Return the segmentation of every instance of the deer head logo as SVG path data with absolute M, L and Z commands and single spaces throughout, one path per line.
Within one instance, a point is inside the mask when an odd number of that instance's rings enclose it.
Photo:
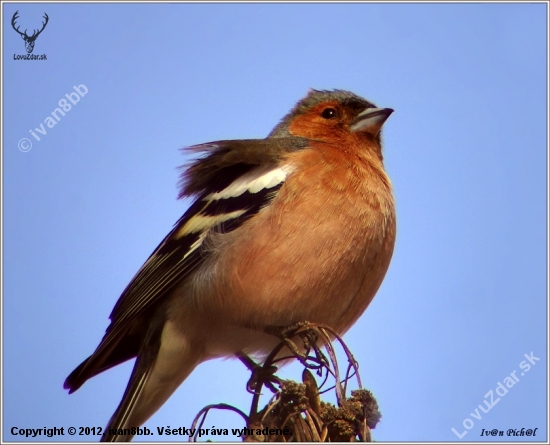
M 32 53 L 34 48 L 35 42 L 37 38 L 44 29 L 49 19 L 47 14 L 45 13 L 44 17 L 42 17 L 46 20 L 42 23 L 42 28 L 39 30 L 35 30 L 31 36 L 27 35 L 27 30 L 24 32 L 20 32 L 18 27 L 16 27 L 16 21 L 18 18 L 18 11 L 16 11 L 12 18 L 12 26 L 16 32 L 18 32 L 24 40 L 27 53 L 30 54 Z

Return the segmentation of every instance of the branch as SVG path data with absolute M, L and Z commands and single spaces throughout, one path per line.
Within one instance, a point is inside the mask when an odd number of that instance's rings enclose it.
M 241 435 L 243 441 L 248 442 L 304 441 L 313 442 L 357 441 L 372 442 L 371 431 L 381 418 L 377 403 L 371 392 L 362 388 L 357 362 L 341 337 L 331 327 L 307 322 L 301 322 L 288 327 L 270 328 L 267 332 L 277 336 L 280 340 L 276 347 L 270 352 L 261 366 L 244 354 L 237 355 L 252 373 L 247 385 L 247 390 L 253 394 L 249 416 L 239 409 L 227 404 L 210 405 L 202 409 L 195 418 L 191 429 L 196 431 L 202 427 L 210 409 L 222 409 L 236 411 L 244 420 L 246 426 Z M 296 358 L 304 367 L 301 383 L 281 379 L 274 374 L 277 370 L 276 364 Z M 346 371 L 342 380 L 334 344 L 340 345 L 347 359 Z M 274 394 L 264 408 L 259 409 L 259 400 L 264 386 Z M 334 389 L 338 406 L 321 401 L 320 395 Z M 349 399 L 346 395 L 348 384 L 352 377 L 356 379 L 359 389 L 352 391 Z M 322 390 L 329 380 L 333 380 L 333 386 Z M 189 437 L 189 441 L 197 441 L 197 433 Z M 312 371 L 322 380 L 320 387 Z

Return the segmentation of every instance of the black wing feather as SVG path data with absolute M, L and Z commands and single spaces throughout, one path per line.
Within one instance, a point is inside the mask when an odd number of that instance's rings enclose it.
M 214 216 L 240 210 L 246 211 L 238 217 L 229 219 L 209 229 L 217 232 L 226 233 L 236 229 L 265 206 L 276 196 L 281 184 L 255 193 L 245 192 L 237 197 L 207 201 L 207 196 L 222 190 L 238 178 L 259 165 L 275 165 L 287 153 L 306 147 L 305 140 L 297 138 L 281 138 L 265 140 L 223 141 L 191 147 L 193 151 L 207 151 L 207 156 L 194 161 L 182 175 L 182 191 L 179 197 L 192 195 L 197 198 L 175 225 L 173 229 L 158 246 L 122 293 L 110 316 L 111 323 L 96 351 L 69 375 L 64 386 L 72 392 L 79 388 L 86 380 L 103 371 L 137 356 L 144 338 L 146 329 L 140 329 L 140 322 L 147 323 L 146 314 L 204 261 L 206 253 L 199 247 L 190 252 L 191 248 L 200 238 L 201 232 L 188 233 L 181 236 L 180 231 L 197 214 Z

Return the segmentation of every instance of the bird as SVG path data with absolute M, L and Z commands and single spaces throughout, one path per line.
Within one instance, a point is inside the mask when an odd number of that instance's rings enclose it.
M 270 327 L 282 327 L 305 321 L 327 325 L 342 335 L 357 321 L 375 296 L 387 272 L 393 253 L 396 235 L 396 212 L 391 182 L 384 168 L 380 130 L 394 109 L 381 108 L 348 90 L 310 90 L 264 139 L 223 140 L 187 147 L 188 151 L 198 156 L 182 167 L 179 198 L 192 198 L 192 203 L 132 279 L 119 298 L 110 316 L 110 324 L 96 350 L 67 377 L 63 387 L 73 393 L 92 377 L 128 360 L 136 358 L 129 381 L 120 403 L 104 430 L 102 441 L 130 441 L 133 436 L 131 428 L 141 426 L 157 411 L 201 362 L 222 357 L 255 356 L 261 361 L 280 340 L 269 333 Z

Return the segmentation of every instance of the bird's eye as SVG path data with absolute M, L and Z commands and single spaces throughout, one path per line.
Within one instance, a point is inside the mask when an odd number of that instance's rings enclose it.
M 333 118 L 337 116 L 337 111 L 333 108 L 325 108 L 321 114 L 322 117 L 326 119 L 330 119 Z

